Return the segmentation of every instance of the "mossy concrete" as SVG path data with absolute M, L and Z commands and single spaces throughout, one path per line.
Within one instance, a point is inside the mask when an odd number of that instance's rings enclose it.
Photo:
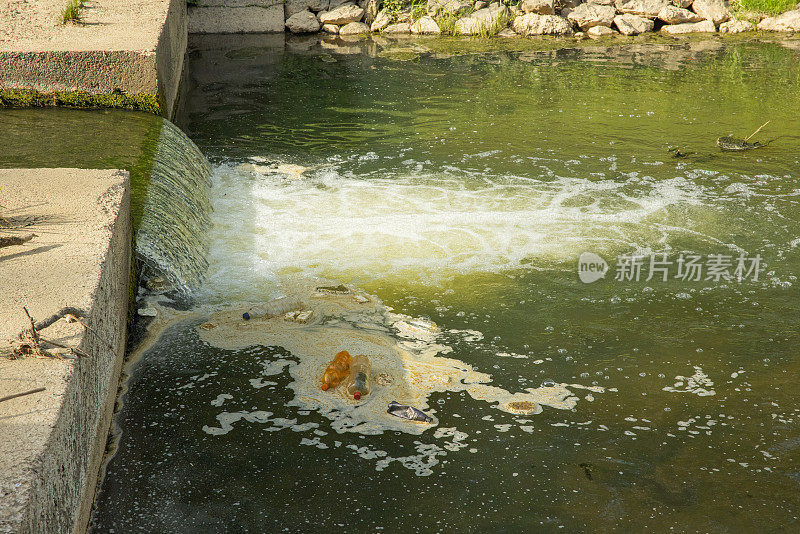
M 45 93 L 30 89 L 0 89 L 0 107 L 48 107 L 52 106 L 84 109 L 101 108 L 114 108 L 148 112 L 158 114 L 163 114 L 165 110 L 156 95 L 144 94 L 127 95 L 119 90 L 110 94 L 94 94 L 83 91 L 68 92 L 64 91 L 57 91 Z

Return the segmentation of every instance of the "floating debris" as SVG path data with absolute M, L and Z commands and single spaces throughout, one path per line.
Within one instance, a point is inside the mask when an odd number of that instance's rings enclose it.
M 433 418 L 432 418 L 423 412 L 411 406 L 401 404 L 395 401 L 391 401 L 388 406 L 387 413 L 394 416 L 408 420 L 429 423 L 433 422 Z
M 717 138 L 716 145 L 724 151 L 741 151 L 761 148 L 767 145 L 759 142 L 751 143 L 743 139 L 735 138 L 731 136 Z
M 744 139 L 735 138 L 731 136 L 726 136 L 718 138 L 715 144 L 724 151 L 741 151 L 755 149 L 765 147 L 775 139 L 771 140 L 766 143 L 757 142 L 751 143 L 748 141 L 772 121 L 768 120 L 755 131 L 746 138 Z
M 262 165 L 255 163 L 245 163 L 238 166 L 242 170 L 266 175 L 273 174 L 283 175 L 288 178 L 295 179 L 301 179 L 308 168 L 300 165 L 293 164 L 277 163 L 270 165 Z M 252 157 L 251 161 L 264 162 L 266 158 Z
M 506 404 L 505 406 L 507 410 L 513 413 L 527 415 L 539 413 L 541 409 L 537 403 L 530 401 L 513 401 Z
M 344 295 L 349 294 L 352 292 L 349 288 L 342 284 L 336 286 L 320 286 L 315 288 L 318 293 Z
M 206 322 L 207 323 L 202 323 L 200 326 L 201 329 L 205 330 L 209 330 L 213 329 L 217 327 L 214 323 Z
M 307 323 L 313 316 L 313 310 L 297 310 L 286 313 L 284 316 L 286 320 L 288 320 L 303 324 Z

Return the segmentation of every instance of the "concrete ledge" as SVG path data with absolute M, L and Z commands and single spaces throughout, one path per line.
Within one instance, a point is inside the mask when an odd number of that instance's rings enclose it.
M 161 115 L 171 117 L 184 65 L 187 36 L 186 0 L 107 0 L 102 3 L 87 3 L 82 11 L 84 23 L 63 25 L 57 24 L 58 14 L 66 3 L 59 0 L 38 0 L 34 9 L 27 9 L 17 14 L 12 10 L 0 11 L 0 89 L 32 89 L 46 94 L 58 91 L 83 91 L 96 94 L 108 94 L 118 91 L 134 95 L 151 95 L 158 98 Z
M 0 403 L 0 532 L 85 532 L 116 397 L 119 377 L 124 356 L 131 256 L 130 199 L 127 172 L 108 170 L 48 169 L 1 170 L 3 216 L 14 222 L 30 216 L 35 224 L 18 230 L 1 229 L 4 234 L 35 232 L 38 237 L 24 245 L 0 249 L 0 351 L 7 352 L 9 340 L 27 323 L 22 307 L 26 305 L 35 319 L 42 320 L 66 306 L 81 308 L 88 312 L 84 321 L 92 330 L 88 332 L 81 325 L 59 321 L 42 331 L 43 336 L 77 348 L 89 355 L 79 359 L 0 358 L 0 397 L 44 386 L 47 391 Z
M 188 16 L 188 27 L 189 33 L 203 34 L 220 33 L 269 33 L 284 32 L 284 2 L 276 0 L 198 0 L 198 5 L 189 7 Z

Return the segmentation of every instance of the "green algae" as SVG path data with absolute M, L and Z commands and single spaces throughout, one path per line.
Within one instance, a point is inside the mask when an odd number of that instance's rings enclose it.
M 82 91 L 68 91 L 42 92 L 30 89 L 7 89 L 0 89 L 0 108 L 51 107 L 62 107 L 84 109 L 110 108 L 149 112 L 158 115 L 162 114 L 163 109 L 157 96 L 141 93 L 129 95 L 121 91 L 102 94 L 94 94 Z

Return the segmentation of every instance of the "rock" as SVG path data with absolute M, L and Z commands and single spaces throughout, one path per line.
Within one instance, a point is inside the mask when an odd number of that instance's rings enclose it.
M 568 16 L 569 21 L 577 25 L 583 30 L 587 30 L 594 26 L 606 26 L 610 27 L 616 13 L 614 7 L 594 4 L 581 4 L 574 8 Z
M 572 25 L 565 19 L 561 17 L 553 15 L 541 15 L 533 13 L 529 13 L 515 18 L 512 24 L 513 31 L 521 35 L 572 35 Z
M 716 32 L 716 28 L 714 24 L 711 20 L 703 20 L 705 21 L 694 23 L 688 23 L 673 25 L 666 25 L 661 28 L 661 32 L 667 34 L 671 35 L 693 33 L 712 32 Z
M 483 0 L 479 0 L 475 2 L 473 6 L 475 10 L 483 9 L 489 5 L 488 2 L 482 1 Z
M 586 4 L 587 3 L 602 5 L 613 6 L 614 4 L 614 0 L 587 0 Z
M 391 18 L 385 9 L 381 9 L 378 13 L 375 19 L 372 23 L 370 29 L 374 32 L 380 31 L 387 27 L 391 23 Z
M 560 14 L 562 18 L 568 19 L 569 15 L 573 10 L 573 8 L 569 7 L 565 7 L 561 9 Z
M 308 4 L 307 0 L 286 0 L 284 4 L 284 15 L 287 20 L 293 15 L 300 12 L 308 10 Z
M 688 9 L 692 4 L 694 0 L 671 0 L 671 4 L 675 6 L 680 8 L 684 8 Z
M 792 11 L 788 11 L 776 17 L 769 17 L 762 20 L 757 26 L 759 30 L 768 31 L 800 31 L 800 9 Z
M 631 36 L 652 31 L 654 27 L 654 21 L 650 19 L 636 15 L 628 14 L 614 16 L 614 24 L 620 33 L 627 36 Z
M 756 25 L 751 22 L 743 20 L 731 20 L 720 24 L 719 29 L 720 33 L 724 33 L 735 34 L 750 31 L 756 30 Z
M 379 0 L 366 0 L 364 7 L 365 12 L 363 21 L 369 26 L 373 23 L 379 11 Z
M 470 0 L 428 0 L 427 5 L 427 14 L 432 17 L 441 14 L 447 14 L 464 15 L 470 12 L 473 8 L 473 2 Z
M 358 35 L 368 33 L 369 29 L 367 25 L 363 23 L 359 22 L 352 22 L 347 24 L 340 27 L 339 31 L 339 35 L 345 36 L 348 35 Z
M 339 26 L 332 24 L 325 24 L 321 26 L 321 31 L 326 33 L 333 34 L 338 34 L 339 32 Z
M 497 37 L 505 38 L 509 38 L 520 37 L 520 35 L 516 33 L 516 32 L 509 28 L 506 28 L 502 30 L 497 34 Z
M 656 18 L 663 7 L 670 3 L 666 0 L 615 0 L 616 10 L 623 14 L 632 14 L 642 16 L 649 18 Z
M 594 26 L 589 28 L 586 33 L 589 37 L 596 38 L 612 35 L 618 33 L 609 27 L 605 26 Z
M 316 15 L 307 10 L 305 10 L 294 14 L 285 21 L 285 26 L 292 33 L 313 33 L 319 31 L 321 25 Z
M 415 22 L 410 25 L 410 30 L 412 34 L 440 34 L 441 31 L 438 25 L 431 16 L 423 16 Z
M 329 0 L 286 0 L 284 4 L 284 12 L 286 20 L 297 13 L 307 10 L 315 12 L 325 11 L 329 9 Z
M 410 23 L 396 23 L 395 24 L 391 24 L 387 26 L 383 29 L 383 33 L 388 34 L 410 34 Z
M 526 13 L 534 13 L 542 15 L 551 15 L 555 14 L 554 4 L 553 0 L 523 0 L 520 5 L 521 10 Z
M 482 9 L 456 21 L 455 28 L 456 34 L 464 35 L 489 34 L 494 34 L 504 27 L 509 16 L 509 11 L 507 7 L 499 3 L 495 3 L 486 8 Z
M 413 22 L 413 18 L 411 12 L 409 8 L 404 8 L 400 13 L 395 16 L 395 22 L 405 22 L 409 23 L 409 24 Z
M 732 18 L 732 14 L 725 0 L 694 0 L 692 6 L 692 10 L 704 19 L 711 20 L 714 24 L 716 26 Z
M 364 14 L 364 9 L 352 3 L 346 3 L 330 11 L 321 13 L 319 15 L 319 21 L 324 24 L 331 24 L 344 25 L 353 22 L 359 22 Z
M 347 3 L 353 3 L 352 0 L 330 0 L 329 3 L 328 10 L 333 10 Z
M 690 22 L 699 22 L 705 19 L 702 17 L 687 9 L 680 8 L 670 4 L 663 7 L 658 14 L 657 18 L 668 24 L 680 24 Z

